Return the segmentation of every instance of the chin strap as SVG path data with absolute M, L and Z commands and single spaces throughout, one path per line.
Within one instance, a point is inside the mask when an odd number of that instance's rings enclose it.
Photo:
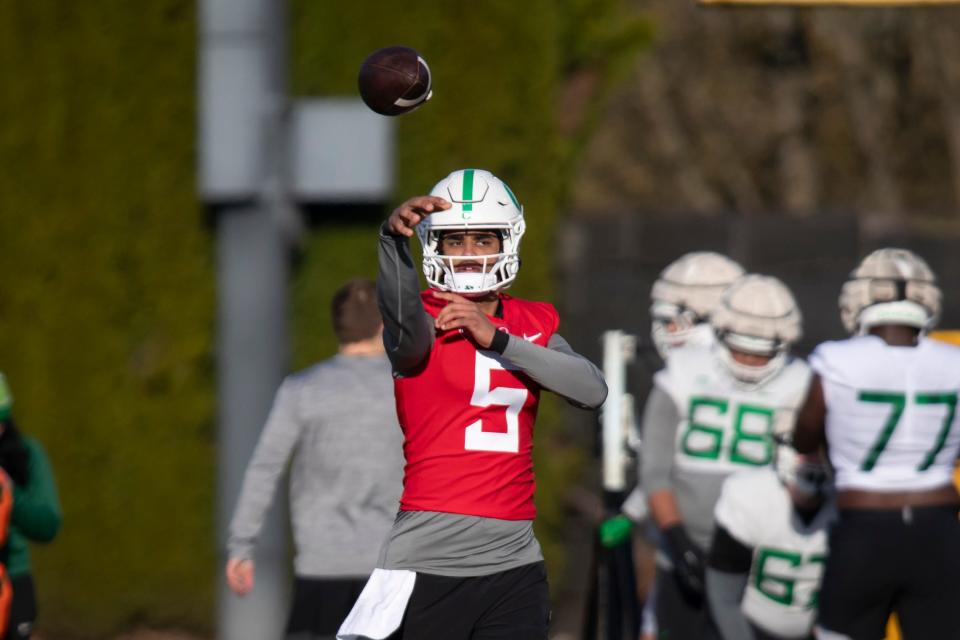
M 473 272 L 455 273 L 452 269 L 445 272 L 445 283 L 447 290 L 458 293 L 465 294 L 482 294 L 497 288 L 499 284 L 499 279 L 495 272 Z
M 885 324 L 898 325 L 903 325 L 916 328 L 925 333 L 931 323 L 931 315 L 923 306 L 915 302 L 907 300 L 900 300 L 895 302 L 878 303 L 865 308 L 858 317 L 858 335 L 866 335 L 872 327 Z

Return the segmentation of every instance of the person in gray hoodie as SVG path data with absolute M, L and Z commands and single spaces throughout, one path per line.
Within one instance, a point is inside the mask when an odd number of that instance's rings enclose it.
M 374 282 L 354 279 L 337 290 L 332 303 L 333 326 L 340 345 L 338 354 L 305 370 L 287 377 L 282 383 L 247 470 L 229 531 L 226 577 L 229 587 L 241 597 L 253 590 L 255 570 L 253 551 L 266 514 L 288 462 L 292 459 L 289 496 L 295 547 L 295 581 L 286 637 L 301 639 L 333 638 L 376 563 L 378 551 L 396 516 L 402 485 L 403 455 L 402 434 L 396 417 L 391 366 L 385 354 L 382 339 L 383 326 L 377 303 Z

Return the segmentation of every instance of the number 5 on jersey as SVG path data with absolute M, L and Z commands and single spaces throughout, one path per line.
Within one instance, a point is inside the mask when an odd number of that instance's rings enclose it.
M 475 383 L 470 405 L 480 407 L 504 406 L 507 430 L 503 432 L 484 431 L 482 419 L 474 422 L 466 428 L 464 445 L 467 450 L 519 453 L 519 415 L 528 396 L 528 390 L 524 388 L 508 387 L 490 388 L 491 380 L 491 371 L 508 369 L 501 361 L 487 354 L 491 352 L 477 351 L 475 365 Z

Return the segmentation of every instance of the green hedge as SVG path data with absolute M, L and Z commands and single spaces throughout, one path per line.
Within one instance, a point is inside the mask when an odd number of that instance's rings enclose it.
M 213 366 L 214 286 L 212 238 L 195 195 L 195 129 L 196 3 L 184 0 L 70 2 L 0 2 L 0 302 L 0 369 L 9 374 L 18 421 L 46 444 L 58 475 L 65 515 L 63 533 L 50 547 L 34 549 L 43 633 L 53 637 L 103 637 L 138 624 L 212 631 L 217 567 L 214 526 L 215 383 Z M 435 100 L 400 121 L 397 198 L 423 192 L 449 170 L 465 166 L 488 167 L 510 182 L 528 210 L 529 225 L 518 295 L 552 298 L 553 228 L 577 150 L 590 122 L 562 137 L 556 124 L 558 97 L 570 72 L 591 68 L 608 84 L 643 32 L 634 19 L 622 20 L 619 1 L 443 3 L 292 2 L 294 87 L 298 94 L 354 94 L 355 68 L 369 50 L 398 42 L 419 48 L 435 73 Z M 327 304 L 334 288 L 348 276 L 374 274 L 374 220 L 337 220 L 316 226 L 305 240 L 294 283 L 294 363 L 298 368 L 333 352 Z M 556 533 L 562 525 L 560 490 L 574 474 L 579 455 L 549 441 L 560 424 L 557 406 L 547 404 L 540 426 L 540 529 L 553 566 L 561 560 Z
M 8 372 L 20 426 L 45 442 L 58 477 L 65 518 L 61 536 L 47 548 L 34 547 L 42 630 L 56 637 L 79 635 L 97 637 L 137 621 L 210 626 L 214 577 L 213 484 L 214 383 L 211 357 L 214 294 L 211 243 L 194 194 L 194 118 L 195 16 L 191 1 L 5 2 L 0 4 L 0 233 L 0 368 Z

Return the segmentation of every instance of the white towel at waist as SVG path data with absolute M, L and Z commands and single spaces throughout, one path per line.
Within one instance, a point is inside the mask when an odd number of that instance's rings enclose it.
M 337 634 L 337 640 L 383 640 L 399 628 L 415 583 L 416 573 L 408 570 L 390 570 L 375 568 L 351 611 L 342 624 Z

